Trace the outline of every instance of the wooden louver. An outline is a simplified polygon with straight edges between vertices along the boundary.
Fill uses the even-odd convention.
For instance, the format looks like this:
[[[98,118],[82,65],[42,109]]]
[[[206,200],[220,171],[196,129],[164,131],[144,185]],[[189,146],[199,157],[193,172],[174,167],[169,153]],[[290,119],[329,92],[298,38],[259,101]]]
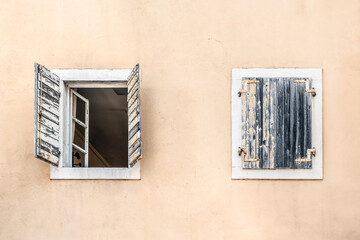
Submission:
[[[243,168],[264,169],[289,168],[312,168],[312,161],[309,154],[315,152],[312,148],[311,129],[312,122],[311,109],[314,90],[309,90],[306,88],[311,88],[311,79],[300,80],[296,78],[242,78],[243,88],[241,93],[242,103],[242,143],[238,153],[243,155]]]
[[[35,126],[34,131],[34,156],[40,159],[57,166],[58,165],[60,153],[59,148],[59,118],[60,114],[59,110],[60,96],[60,86],[59,88],[60,81],[59,77],[52,73],[47,69],[45,67],[35,63],[35,101],[34,105],[35,109],[34,116],[34,122]]]
[[[142,157],[142,149],[141,126],[141,118],[140,95],[140,74],[139,65],[137,64],[133,69],[128,78],[128,94],[127,98],[128,104],[128,161],[129,167],[134,166]]]

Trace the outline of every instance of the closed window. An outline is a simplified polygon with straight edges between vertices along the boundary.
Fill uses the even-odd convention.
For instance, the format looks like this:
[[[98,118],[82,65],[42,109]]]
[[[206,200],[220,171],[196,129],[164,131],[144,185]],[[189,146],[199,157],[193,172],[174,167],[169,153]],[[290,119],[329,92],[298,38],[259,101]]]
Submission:
[[[233,178],[284,179],[291,179],[322,178],[322,132],[321,121],[322,117],[321,69],[233,69],[232,109],[233,113]]]

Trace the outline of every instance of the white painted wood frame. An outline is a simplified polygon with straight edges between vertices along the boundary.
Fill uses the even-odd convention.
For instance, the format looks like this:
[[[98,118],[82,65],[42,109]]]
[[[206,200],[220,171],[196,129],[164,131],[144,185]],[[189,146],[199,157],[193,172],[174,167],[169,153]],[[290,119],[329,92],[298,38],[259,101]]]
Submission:
[[[79,146],[74,143],[74,138],[71,139],[72,144],[72,148],[73,147],[84,154],[85,154],[84,165],[84,167],[88,167],[88,163],[89,153],[88,148],[89,150],[89,100],[84,97],[78,93],[73,89],[71,89],[70,102],[70,106],[71,106],[70,110],[70,114],[71,121],[70,119],[71,124],[69,125],[71,134],[75,133],[75,129],[73,129],[73,121],[78,124],[85,129],[84,144],[85,148],[83,149]],[[81,122],[81,120],[76,118],[74,115],[74,96],[77,98],[81,99],[85,104],[85,123]]]
[[[70,112],[71,106],[70,95],[70,89],[83,87],[84,88],[127,88],[127,78],[133,69],[54,69],[51,71],[60,77],[60,90],[61,94],[60,111],[60,158],[58,167],[50,166],[50,179],[140,179],[140,162],[131,168],[91,168],[75,168],[71,167],[71,161],[72,157],[71,146],[72,143],[70,134],[71,116]]]
[[[267,69],[263,68],[252,68],[246,69],[234,68],[232,71],[232,89],[231,93],[232,97],[232,179],[323,179],[322,138],[322,69],[309,69],[301,68]],[[312,86],[316,92],[316,96],[312,98],[312,144],[316,151],[316,156],[312,158],[312,169],[244,169],[242,166],[242,157],[239,156],[238,149],[241,145],[242,130],[241,125],[242,98],[238,96],[238,92],[241,88],[242,84],[242,78],[253,78],[251,77],[266,78],[286,77],[305,78],[312,78]]]

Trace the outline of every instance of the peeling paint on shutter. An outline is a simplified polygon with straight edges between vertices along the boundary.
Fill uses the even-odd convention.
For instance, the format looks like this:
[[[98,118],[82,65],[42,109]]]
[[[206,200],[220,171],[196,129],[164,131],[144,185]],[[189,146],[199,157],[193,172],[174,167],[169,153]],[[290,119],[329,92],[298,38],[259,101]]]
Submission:
[[[295,83],[299,78],[243,78],[243,90],[247,93],[242,96],[242,145],[246,153],[243,159],[243,168],[254,169],[301,168],[312,168],[312,161],[294,161],[297,159],[307,159],[307,150],[311,148],[311,109],[312,95],[305,91],[307,83],[311,89],[311,79],[303,79],[308,82],[304,84]]]
[[[59,148],[59,126],[60,114],[59,110],[60,96],[60,92],[59,88],[60,81],[59,77],[52,73],[47,69],[45,67],[35,63],[34,67],[35,69],[35,100],[34,105],[35,109],[34,116],[34,156],[40,159],[57,166],[58,165],[60,153]]]
[[[142,159],[142,149],[141,126],[141,119],[140,96],[140,76],[139,63],[134,68],[130,74],[128,78],[128,94],[127,98],[128,104],[128,161],[129,167],[134,166],[138,160]]]

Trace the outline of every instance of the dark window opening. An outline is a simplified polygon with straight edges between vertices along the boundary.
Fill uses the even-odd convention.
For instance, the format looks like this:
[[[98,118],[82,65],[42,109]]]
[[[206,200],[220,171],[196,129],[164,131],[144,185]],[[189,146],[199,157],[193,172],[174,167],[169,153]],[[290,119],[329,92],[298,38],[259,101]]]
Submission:
[[[85,98],[89,100],[89,129],[88,133],[89,137],[88,152],[88,167],[128,167],[128,126],[127,103],[127,88],[76,88],[76,92]],[[83,127],[78,124],[73,124],[75,130],[73,134],[73,142],[80,147],[84,146],[85,140],[85,132]],[[72,150],[73,158],[73,167],[84,167],[85,154],[78,150],[73,148]],[[86,114],[85,105],[77,101],[75,109],[76,113],[76,118],[85,120]]]

